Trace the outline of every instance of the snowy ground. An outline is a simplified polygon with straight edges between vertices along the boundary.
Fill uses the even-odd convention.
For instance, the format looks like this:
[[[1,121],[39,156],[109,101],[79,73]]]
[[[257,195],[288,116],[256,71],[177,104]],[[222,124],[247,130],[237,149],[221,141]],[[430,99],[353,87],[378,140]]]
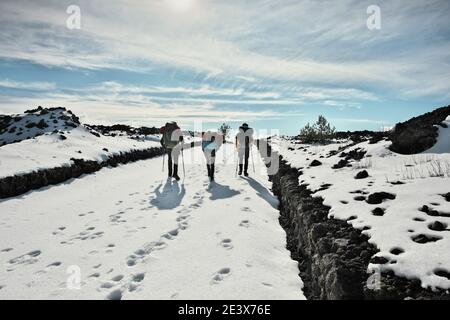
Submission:
[[[285,234],[278,222],[277,200],[269,193],[266,172],[255,152],[257,167],[251,178],[235,177],[234,146],[226,145],[218,152],[218,158],[227,159],[227,163],[217,164],[216,183],[209,184],[200,148],[185,150],[186,177],[178,183],[167,180],[162,171],[162,157],[99,171],[95,174],[0,202],[0,299],[79,299],[304,299],[296,262],[291,259],[285,243]],[[79,270],[82,288],[76,290]]]
[[[30,172],[41,169],[45,169],[63,166],[69,166],[72,158],[99,161],[99,162],[107,160],[111,155],[134,150],[141,150],[153,147],[160,147],[160,143],[155,141],[137,141],[124,137],[110,137],[102,135],[98,137],[92,134],[84,127],[80,126],[64,133],[66,140],[60,140],[60,134],[47,134],[39,136],[33,139],[25,140],[18,143],[10,144],[0,147],[0,178]]]
[[[450,194],[445,197],[450,192],[450,116],[446,121],[449,128],[439,128],[439,140],[435,146],[419,155],[400,155],[387,150],[391,142],[382,141],[376,144],[364,142],[343,150],[347,152],[359,148],[368,152],[361,161],[350,160],[351,167],[332,169],[342,158],[339,154],[329,157],[329,152],[349,143],[332,144],[325,146],[314,146],[298,144],[283,139],[275,141],[282,155],[294,167],[303,168],[304,174],[299,177],[299,183],[308,185],[308,188],[324,199],[324,204],[331,207],[330,217],[346,220],[354,227],[360,229],[370,237],[370,241],[380,249],[378,264],[371,264],[368,268],[379,268],[383,270],[393,270],[398,276],[420,279],[423,287],[450,289]],[[376,204],[369,204],[369,196],[377,192],[386,192],[393,195],[396,199],[387,199]],[[356,174],[365,169],[370,175],[364,179],[355,179]],[[308,167],[314,159],[323,163],[316,167]]]
[[[80,124],[75,116],[67,110],[62,108],[37,110],[33,112],[17,115],[13,115],[8,126],[0,132],[0,178],[31,172],[37,170],[71,165],[71,158],[99,161],[104,161],[114,154],[136,150],[142,150],[154,147],[160,147],[159,136],[152,135],[144,136],[139,140],[133,139],[126,135],[113,137],[100,134]],[[42,124],[38,129],[37,124]]]

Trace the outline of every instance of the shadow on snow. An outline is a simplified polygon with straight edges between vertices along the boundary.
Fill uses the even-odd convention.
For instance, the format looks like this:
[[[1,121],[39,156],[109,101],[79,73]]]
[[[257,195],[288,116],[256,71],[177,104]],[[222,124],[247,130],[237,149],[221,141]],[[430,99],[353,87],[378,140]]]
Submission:
[[[273,208],[278,210],[279,202],[277,198],[264,186],[260,183],[254,179],[250,177],[244,177],[245,180],[248,181],[249,185],[258,193],[256,194],[270,204]]]
[[[186,192],[184,184],[180,185],[176,180],[168,179],[163,187],[161,184],[155,189],[155,193],[156,197],[149,202],[156,207],[161,210],[170,210],[175,208],[179,206]],[[163,188],[161,192],[161,187]]]

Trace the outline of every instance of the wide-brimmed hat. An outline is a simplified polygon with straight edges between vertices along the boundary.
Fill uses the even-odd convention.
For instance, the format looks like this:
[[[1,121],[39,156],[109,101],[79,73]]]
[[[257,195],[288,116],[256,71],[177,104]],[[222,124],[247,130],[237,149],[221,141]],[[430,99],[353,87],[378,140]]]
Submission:
[[[249,126],[247,123],[243,123],[241,127],[246,128],[250,127]]]

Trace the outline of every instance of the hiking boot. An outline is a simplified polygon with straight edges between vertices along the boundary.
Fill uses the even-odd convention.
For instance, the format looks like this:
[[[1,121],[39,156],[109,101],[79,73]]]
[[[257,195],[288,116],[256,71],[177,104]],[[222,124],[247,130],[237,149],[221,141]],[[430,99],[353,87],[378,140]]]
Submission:
[[[238,175],[242,175],[243,169],[243,165],[241,164],[239,164],[239,170]]]
[[[210,166],[210,180],[213,181],[214,181],[214,173],[215,167],[214,169],[214,164],[213,164],[211,165]]]
[[[170,164],[168,168],[168,176],[169,178],[172,177],[172,165]]]
[[[173,173],[172,177],[178,181],[180,180],[180,177],[178,175],[178,165],[174,165],[173,172]]]
[[[247,171],[244,171],[244,176],[246,177],[250,176],[249,175]]]

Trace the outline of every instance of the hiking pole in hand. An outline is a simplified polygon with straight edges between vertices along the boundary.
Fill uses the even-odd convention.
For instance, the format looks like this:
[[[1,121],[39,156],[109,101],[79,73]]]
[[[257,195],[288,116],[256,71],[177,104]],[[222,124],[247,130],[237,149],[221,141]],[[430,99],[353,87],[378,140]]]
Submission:
[[[255,173],[255,167],[253,153],[253,148],[252,147],[250,148],[251,154],[252,163],[253,169],[253,173]]]
[[[184,151],[183,145],[181,151],[182,156],[183,172],[183,178],[185,178],[185,167],[184,158],[184,154],[183,149]]]
[[[234,157],[236,164],[235,173],[235,177],[237,177],[238,169],[239,157],[237,152],[237,148],[235,148],[236,154],[235,152],[235,157]]]
[[[166,152],[164,149],[163,158],[162,171],[164,174],[165,164],[165,156]]]

